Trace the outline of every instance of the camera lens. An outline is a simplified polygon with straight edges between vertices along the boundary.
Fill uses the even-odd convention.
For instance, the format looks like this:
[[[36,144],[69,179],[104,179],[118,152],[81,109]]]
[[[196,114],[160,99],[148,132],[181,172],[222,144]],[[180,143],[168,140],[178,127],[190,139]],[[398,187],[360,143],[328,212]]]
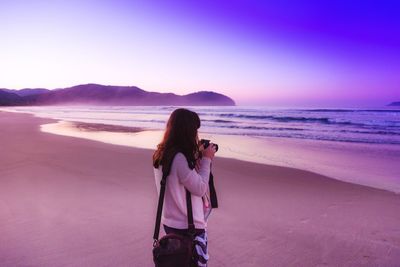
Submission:
[[[205,139],[201,139],[200,142],[201,146],[202,144],[205,150],[210,144],[210,140]],[[219,148],[217,144],[213,144],[216,150],[217,151],[218,151],[218,147]]]
[[[215,144],[214,145],[216,152],[218,151],[218,146],[219,145]]]
[[[200,144],[202,144],[205,150],[209,145],[210,143],[210,140],[205,139],[201,139],[200,142]]]

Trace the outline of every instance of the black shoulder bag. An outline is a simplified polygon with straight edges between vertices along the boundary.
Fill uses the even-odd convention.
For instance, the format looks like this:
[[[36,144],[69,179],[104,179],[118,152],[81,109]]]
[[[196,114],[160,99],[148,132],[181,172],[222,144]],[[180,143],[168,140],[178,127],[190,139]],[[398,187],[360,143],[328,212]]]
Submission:
[[[192,205],[190,192],[186,189],[186,196],[188,220],[188,228],[189,230],[187,235],[183,235],[172,233],[166,235],[159,239],[158,240],[159,234],[166,184],[166,179],[169,174],[170,166],[165,169],[163,167],[163,176],[161,181],[161,185],[158,205],[156,222],[153,236],[154,240],[152,254],[153,252],[153,260],[156,267],[184,267],[197,266],[195,256],[196,254],[194,250],[195,248],[194,240],[195,236],[195,227],[193,221]]]

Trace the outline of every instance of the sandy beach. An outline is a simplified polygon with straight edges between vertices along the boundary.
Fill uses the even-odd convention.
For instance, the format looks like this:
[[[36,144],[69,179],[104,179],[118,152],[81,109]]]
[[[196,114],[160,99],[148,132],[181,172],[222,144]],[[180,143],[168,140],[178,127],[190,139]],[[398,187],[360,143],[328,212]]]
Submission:
[[[152,266],[151,249],[157,197],[151,163],[152,150],[127,147],[41,132],[40,125],[56,122],[55,120],[39,118],[24,114],[0,112],[0,225],[0,266]],[[339,181],[314,173],[297,169],[267,165],[216,157],[213,166],[220,207],[212,212],[209,223],[210,267],[231,266],[400,266],[400,195],[387,191]]]

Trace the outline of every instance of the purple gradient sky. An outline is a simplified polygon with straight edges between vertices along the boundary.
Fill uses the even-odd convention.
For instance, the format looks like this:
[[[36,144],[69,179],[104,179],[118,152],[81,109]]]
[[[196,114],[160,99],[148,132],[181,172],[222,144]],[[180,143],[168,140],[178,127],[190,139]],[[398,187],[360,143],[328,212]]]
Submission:
[[[28,87],[41,87],[50,88],[65,87],[83,83],[96,83],[118,85],[135,85],[150,91],[172,92],[182,94],[200,90],[213,90],[232,96],[238,104],[293,106],[380,106],[400,99],[400,3],[396,1],[306,1],[273,1],[237,0],[223,1],[212,0],[192,1],[81,1],[4,1],[0,0],[0,87],[18,89]]]

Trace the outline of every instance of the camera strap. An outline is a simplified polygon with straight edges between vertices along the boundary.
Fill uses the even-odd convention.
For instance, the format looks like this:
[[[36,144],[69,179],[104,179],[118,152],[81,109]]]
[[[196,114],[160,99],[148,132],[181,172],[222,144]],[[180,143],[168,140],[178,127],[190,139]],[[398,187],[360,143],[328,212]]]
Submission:
[[[216,192],[214,184],[214,177],[211,171],[210,170],[209,183],[210,197],[211,207],[214,208],[218,208],[218,201]]]
[[[170,171],[172,163],[172,161],[171,161],[169,166],[165,166],[168,168],[162,168],[163,175],[160,184],[160,191],[158,203],[157,213],[155,226],[153,238],[154,240],[153,246],[155,246],[157,241],[158,241],[161,221],[161,217],[163,208],[164,197],[165,195],[166,181]],[[192,209],[191,196],[190,192],[186,189],[186,196],[187,210],[188,226],[189,232],[193,237],[195,233],[195,228],[193,220],[193,213]],[[172,159],[174,158],[173,156]]]

